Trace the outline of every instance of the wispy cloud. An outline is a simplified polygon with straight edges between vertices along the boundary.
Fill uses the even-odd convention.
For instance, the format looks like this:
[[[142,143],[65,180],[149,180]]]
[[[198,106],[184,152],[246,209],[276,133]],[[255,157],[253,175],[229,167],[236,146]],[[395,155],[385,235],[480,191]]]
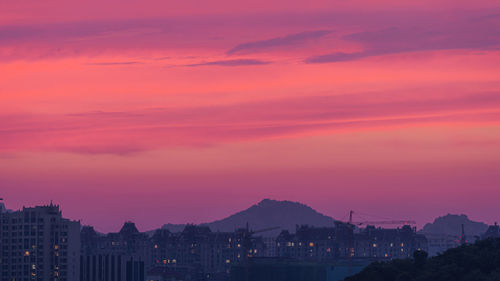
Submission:
[[[195,146],[229,142],[246,141],[276,137],[285,137],[319,131],[329,132],[370,129],[378,127],[405,126],[416,124],[429,125],[435,123],[444,122],[448,124],[465,122],[498,124],[500,117],[500,96],[498,92],[483,92],[479,93],[439,95],[435,93],[421,96],[382,94],[359,94],[336,96],[318,96],[214,106],[154,109],[118,112],[93,112],[65,115],[1,115],[2,124],[0,131],[0,153],[33,150],[44,150],[67,151],[78,153],[101,153],[128,154],[153,149],[175,146]]]
[[[226,52],[229,55],[240,53],[253,53],[262,51],[277,47],[296,45],[302,44],[308,41],[321,38],[326,36],[331,33],[331,31],[325,30],[317,30],[315,31],[309,31],[293,34],[288,35],[283,37],[280,37],[264,40],[244,43],[236,46]]]
[[[307,63],[324,63],[350,61],[367,57],[417,51],[449,50],[456,49],[473,49],[477,50],[494,49],[500,46],[500,18],[495,15],[487,15],[472,19],[463,19],[452,22],[448,22],[444,21],[437,25],[404,25],[381,29],[373,31],[367,31],[350,34],[343,37],[344,40],[360,43],[364,47],[364,51],[351,53],[341,52],[337,52],[309,57],[304,61]]]
[[[237,66],[242,66],[261,65],[265,65],[271,63],[269,62],[260,60],[252,59],[235,59],[233,60],[220,60],[216,61],[204,62],[193,64],[185,65],[188,66],[192,67],[199,66],[230,66],[228,67]]]
[[[129,65],[138,64],[142,64],[142,62],[134,61],[124,61],[122,62],[105,62],[89,63],[86,65],[108,66],[121,65]]]

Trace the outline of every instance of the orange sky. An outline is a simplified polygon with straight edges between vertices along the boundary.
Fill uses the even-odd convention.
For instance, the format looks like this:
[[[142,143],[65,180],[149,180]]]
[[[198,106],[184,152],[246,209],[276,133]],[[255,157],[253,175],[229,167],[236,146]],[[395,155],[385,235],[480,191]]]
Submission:
[[[375,5],[373,1],[214,1],[206,2],[193,1],[73,1],[49,0],[0,3],[0,194],[11,209],[52,200],[62,204],[65,214],[104,231],[117,230],[124,220],[135,220],[143,230],[169,222],[201,222],[220,218],[266,198],[298,200],[334,217],[342,217],[351,209],[388,217],[415,219],[421,224],[447,212],[465,213],[490,223],[497,220],[500,177],[500,36],[500,6],[494,1],[380,1]]]

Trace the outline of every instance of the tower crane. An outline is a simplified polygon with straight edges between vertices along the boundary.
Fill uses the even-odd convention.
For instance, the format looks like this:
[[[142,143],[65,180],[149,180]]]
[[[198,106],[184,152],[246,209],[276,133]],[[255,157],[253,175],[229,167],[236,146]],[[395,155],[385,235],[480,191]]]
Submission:
[[[354,222],[352,218],[354,213],[355,212],[351,210],[349,216],[349,223],[357,226],[362,225],[415,225],[417,221],[411,220],[390,220],[370,221],[360,221]]]
[[[242,234],[243,254],[245,273],[245,281],[249,281],[249,264],[250,250],[252,242],[251,239],[254,234],[266,232],[278,229],[281,227],[272,227],[254,231],[249,230],[249,225],[247,221],[246,227],[243,231]]]
[[[338,223],[343,224],[347,226],[349,230],[348,237],[348,259],[349,263],[348,268],[348,274],[351,275],[352,271],[352,260],[354,256],[354,231],[357,226],[366,225],[414,225],[417,223],[412,220],[392,220],[370,221],[356,221],[358,222],[353,221],[353,214],[356,213],[352,210],[350,210],[349,214],[349,218],[348,222],[338,221]]]

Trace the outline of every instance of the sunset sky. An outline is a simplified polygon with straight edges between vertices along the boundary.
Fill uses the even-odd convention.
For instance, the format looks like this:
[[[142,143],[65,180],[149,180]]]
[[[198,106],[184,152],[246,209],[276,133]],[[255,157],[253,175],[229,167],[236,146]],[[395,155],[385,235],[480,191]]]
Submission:
[[[488,222],[500,221],[500,1],[488,0],[379,0],[250,0],[110,0],[0,1],[0,195],[11,210],[52,201],[61,205],[65,216],[93,225],[100,231],[117,231],[125,220],[134,220],[142,231],[167,223],[204,222],[225,217],[265,198],[300,201],[333,218],[343,218],[350,209],[385,217],[417,220],[420,226],[437,216],[452,213],[466,213],[472,219]]]

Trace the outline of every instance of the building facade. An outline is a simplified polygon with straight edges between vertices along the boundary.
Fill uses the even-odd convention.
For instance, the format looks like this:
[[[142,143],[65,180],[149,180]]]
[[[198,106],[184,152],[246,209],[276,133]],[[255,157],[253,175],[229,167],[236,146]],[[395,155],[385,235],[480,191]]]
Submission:
[[[204,280],[219,280],[228,275],[231,267],[234,263],[242,262],[245,258],[245,254],[248,257],[264,256],[266,247],[265,244],[261,238],[247,237],[248,233],[243,228],[234,232],[213,232],[207,227],[202,226],[188,225],[181,233],[172,233],[164,229],[157,230],[151,239],[153,243],[153,261],[156,266],[172,267],[175,266],[183,267],[190,266],[193,279],[197,276]]]
[[[92,227],[86,226],[81,229],[81,247],[80,268],[79,281],[144,281],[147,268],[151,266],[152,262],[151,241],[147,235],[138,231],[134,223],[126,222],[118,233],[110,233],[105,235],[99,234]]]
[[[26,281],[30,280],[45,281],[69,281],[78,280],[79,276],[80,236],[80,223],[63,218],[58,205],[51,205],[28,208],[13,212],[1,212],[0,217],[0,247],[1,251],[0,264],[0,281]]]
[[[362,229],[356,229],[350,225],[344,224],[339,224],[334,227],[317,227],[301,226],[297,228],[295,233],[291,234],[287,231],[283,231],[276,239],[277,257],[286,257],[301,260],[327,261],[340,258],[370,258],[383,259],[406,258],[411,257],[414,251],[420,250],[427,251],[427,241],[424,235],[417,234],[415,229],[408,226],[403,226],[402,228],[390,229],[376,228],[372,226],[368,226]]]

